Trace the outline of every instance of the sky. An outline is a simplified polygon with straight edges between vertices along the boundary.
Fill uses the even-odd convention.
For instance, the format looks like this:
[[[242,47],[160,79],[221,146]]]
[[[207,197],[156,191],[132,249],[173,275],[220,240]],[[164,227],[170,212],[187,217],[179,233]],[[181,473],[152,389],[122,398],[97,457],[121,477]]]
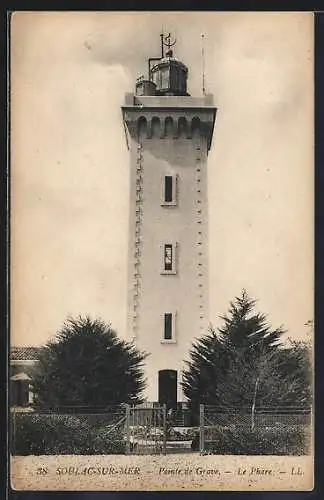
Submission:
[[[133,92],[136,78],[147,71],[147,58],[160,55],[160,31],[170,32],[178,39],[173,53],[189,67],[188,90],[192,96],[202,96],[202,33],[204,37],[206,91],[214,95],[217,114],[212,147],[208,158],[210,321],[216,327],[220,322],[219,316],[227,311],[229,302],[245,288],[257,302],[257,309],[267,314],[271,324],[276,327],[283,325],[291,338],[305,338],[305,323],[313,317],[313,15],[309,13],[193,12],[20,12],[13,15],[11,25],[11,339],[12,345],[41,345],[54,336],[68,316],[89,314],[110,323],[122,337],[126,334],[128,197],[130,165],[121,114],[125,92]]]

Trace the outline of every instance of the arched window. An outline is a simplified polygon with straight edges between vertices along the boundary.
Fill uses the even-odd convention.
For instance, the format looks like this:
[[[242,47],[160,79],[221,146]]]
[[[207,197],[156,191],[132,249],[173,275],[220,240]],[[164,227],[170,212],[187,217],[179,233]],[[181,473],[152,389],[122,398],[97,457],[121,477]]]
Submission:
[[[179,137],[186,137],[188,133],[188,125],[187,121],[185,117],[181,117],[178,121],[178,133]]]
[[[11,377],[11,402],[12,406],[25,406],[32,402],[32,394],[30,384],[30,377],[24,373],[20,373]]]
[[[192,136],[194,136],[200,134],[201,127],[201,123],[199,118],[198,117],[194,117],[191,122],[191,130]]]
[[[160,119],[157,117],[153,117],[151,123],[151,133],[152,137],[160,137],[161,135],[161,126]]]
[[[166,137],[173,137],[174,133],[174,128],[173,121],[172,117],[166,117],[165,121],[164,132]]]
[[[141,137],[146,137],[147,135],[147,121],[145,117],[140,117],[138,120],[138,136]]]

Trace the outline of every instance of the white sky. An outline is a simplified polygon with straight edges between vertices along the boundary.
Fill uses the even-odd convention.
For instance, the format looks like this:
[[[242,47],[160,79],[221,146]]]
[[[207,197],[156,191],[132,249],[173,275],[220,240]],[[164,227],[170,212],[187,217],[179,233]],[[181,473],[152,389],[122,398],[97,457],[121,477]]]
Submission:
[[[39,345],[56,333],[68,315],[89,314],[111,322],[120,334],[124,333],[126,314],[129,162],[120,111],[125,92],[133,92],[136,77],[147,72],[147,58],[160,55],[159,31],[172,32],[178,38],[174,54],[189,67],[189,91],[193,96],[202,94],[201,33],[205,34],[206,85],[218,108],[213,144],[209,157],[210,277],[210,322],[218,325],[218,316],[227,310],[229,301],[244,288],[258,300],[258,309],[267,313],[274,326],[284,324],[290,337],[305,337],[305,322],[313,317],[313,15],[306,13],[90,13],[14,13],[11,36],[12,161],[11,168],[12,202],[12,323],[11,342],[15,345]]]

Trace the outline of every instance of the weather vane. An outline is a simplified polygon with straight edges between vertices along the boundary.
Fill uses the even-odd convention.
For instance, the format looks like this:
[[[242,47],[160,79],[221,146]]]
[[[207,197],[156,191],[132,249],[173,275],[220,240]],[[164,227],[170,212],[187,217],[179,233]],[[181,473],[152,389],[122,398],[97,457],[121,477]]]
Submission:
[[[172,41],[171,33],[169,33],[166,35],[165,36],[162,32],[160,36],[161,37],[161,41],[162,59],[164,56],[164,46],[168,48],[166,55],[172,55],[171,47],[173,47],[176,43],[176,39],[175,37]]]

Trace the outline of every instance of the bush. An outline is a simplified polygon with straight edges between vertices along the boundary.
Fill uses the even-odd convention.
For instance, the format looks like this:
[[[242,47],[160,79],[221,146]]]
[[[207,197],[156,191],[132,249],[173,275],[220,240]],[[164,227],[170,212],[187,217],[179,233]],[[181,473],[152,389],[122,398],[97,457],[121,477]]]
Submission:
[[[101,426],[96,428],[92,432],[92,445],[91,454],[125,454],[126,450],[126,442],[118,431],[114,430],[112,431],[105,426]]]
[[[212,440],[205,442],[205,450],[210,453],[224,455],[304,455],[310,452],[310,434],[306,427],[302,426],[296,427],[271,427],[257,428],[253,431],[244,427],[226,428],[217,428]]]
[[[191,450],[194,451],[199,451],[200,449],[200,436],[199,432],[196,432],[196,433],[193,437],[191,444]]]
[[[126,446],[122,436],[118,435],[116,431],[112,433],[108,433],[107,426],[97,425],[91,426],[78,417],[71,415],[48,415],[20,414],[15,417],[15,421],[12,426],[12,442],[11,447],[13,455],[59,455],[68,454],[79,455],[125,453]]]
[[[190,427],[192,428],[187,427],[179,428],[181,427],[176,427],[171,430],[170,435],[170,440],[175,441],[185,441],[192,440],[196,434],[197,432],[197,427]]]

